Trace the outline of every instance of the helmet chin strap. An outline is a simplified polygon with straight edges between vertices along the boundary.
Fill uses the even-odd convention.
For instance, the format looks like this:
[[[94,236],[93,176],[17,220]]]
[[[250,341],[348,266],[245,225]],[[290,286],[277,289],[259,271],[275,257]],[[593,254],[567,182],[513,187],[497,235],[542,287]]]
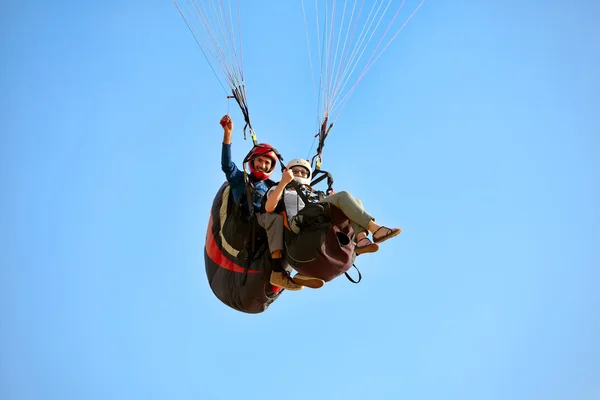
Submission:
[[[294,181],[301,185],[310,186],[310,182],[309,178],[294,177]]]

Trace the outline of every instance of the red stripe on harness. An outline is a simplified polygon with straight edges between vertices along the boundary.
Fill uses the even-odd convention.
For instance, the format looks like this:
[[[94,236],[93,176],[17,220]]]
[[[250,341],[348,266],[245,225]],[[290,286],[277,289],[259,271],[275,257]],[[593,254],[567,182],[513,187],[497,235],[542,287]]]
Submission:
[[[227,258],[221,251],[217,244],[212,232],[213,219],[211,214],[209,221],[207,232],[206,241],[206,251],[210,259],[222,268],[235,272],[244,273],[244,268],[238,265]],[[247,273],[251,274],[262,273],[260,270],[256,270],[248,269]]]

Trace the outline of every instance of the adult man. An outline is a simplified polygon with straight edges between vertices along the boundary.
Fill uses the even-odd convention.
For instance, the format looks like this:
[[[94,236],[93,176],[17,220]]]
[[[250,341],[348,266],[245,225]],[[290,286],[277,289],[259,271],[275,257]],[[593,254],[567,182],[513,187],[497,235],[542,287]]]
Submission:
[[[302,286],[293,282],[284,269],[281,262],[283,246],[283,217],[277,214],[260,212],[262,198],[270,188],[265,181],[272,175],[277,163],[277,158],[271,146],[267,144],[259,144],[252,152],[249,157],[250,181],[253,187],[252,199],[257,223],[266,230],[272,261],[271,283],[289,290],[301,290]],[[242,207],[242,214],[246,218],[249,214],[248,201],[240,200],[246,192],[246,184],[243,173],[231,159],[231,139],[233,128],[233,122],[227,114],[219,121],[224,130],[222,150],[222,169],[230,186],[234,202]]]

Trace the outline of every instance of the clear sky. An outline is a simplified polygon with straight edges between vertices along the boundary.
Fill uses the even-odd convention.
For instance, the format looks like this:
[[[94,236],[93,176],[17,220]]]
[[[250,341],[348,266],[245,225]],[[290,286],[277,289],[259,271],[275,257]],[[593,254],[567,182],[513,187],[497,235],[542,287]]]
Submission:
[[[364,280],[356,286],[342,277],[317,290],[284,293],[265,314],[247,315],[225,307],[211,293],[204,274],[203,245],[210,205],[224,177],[220,169],[221,116],[229,112],[236,123],[232,155],[239,162],[252,145],[241,134],[242,118],[236,104],[228,100],[171,1],[24,1],[0,5],[0,396],[3,400],[72,399],[319,399],[600,400],[600,59],[600,3],[593,1],[428,1],[360,83],[340,116],[325,147],[323,168],[333,171],[337,190],[351,191],[381,223],[405,229],[399,237],[383,244],[379,252],[357,258]],[[274,144],[287,160],[308,156],[314,133],[315,107],[300,1],[257,1],[242,17],[245,71],[251,115],[259,140]]]

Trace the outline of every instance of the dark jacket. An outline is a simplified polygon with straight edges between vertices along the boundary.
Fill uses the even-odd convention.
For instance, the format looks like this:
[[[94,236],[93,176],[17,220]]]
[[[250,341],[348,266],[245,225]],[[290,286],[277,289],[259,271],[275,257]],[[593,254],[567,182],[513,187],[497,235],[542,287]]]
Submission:
[[[244,173],[236,165],[232,160],[231,155],[231,144],[223,144],[222,149],[222,169],[230,186],[234,202],[239,205],[240,198],[244,197],[241,206],[245,213],[248,213],[248,208],[245,193]],[[262,199],[270,187],[271,186],[264,181],[255,181],[250,174],[249,179],[254,186],[253,201],[255,212],[260,212]]]

